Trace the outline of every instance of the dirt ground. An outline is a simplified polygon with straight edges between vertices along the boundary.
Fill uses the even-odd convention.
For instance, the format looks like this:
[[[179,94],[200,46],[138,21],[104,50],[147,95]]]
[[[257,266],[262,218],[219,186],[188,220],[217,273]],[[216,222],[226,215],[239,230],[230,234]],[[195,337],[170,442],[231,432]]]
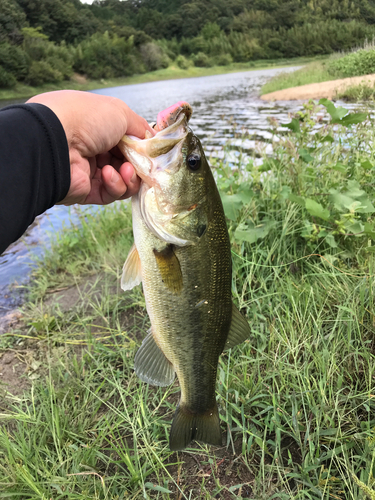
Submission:
[[[13,349],[0,349],[0,410],[1,408],[1,399],[6,395],[16,396],[22,394],[30,385],[34,375],[40,364],[39,357],[43,353],[38,353],[38,349],[26,340]],[[103,294],[103,287],[105,287],[105,293],[110,293],[115,294],[117,289],[117,285],[115,281],[109,284],[102,284],[98,276],[88,276],[81,282],[73,286],[53,291],[47,296],[43,302],[45,311],[53,313],[54,308],[58,307],[63,313],[67,313],[83,303],[85,297],[89,297],[92,299]],[[28,327],[24,324],[21,309],[15,308],[0,316],[0,335],[8,332],[17,331],[23,334],[28,334]],[[129,320],[124,313],[123,322],[124,328],[127,328]],[[95,327],[92,332],[95,334]]]
[[[375,84],[375,74],[370,75],[341,79],[318,83],[304,85],[281,90],[262,95],[260,99],[267,101],[276,101],[301,100],[318,99],[322,98],[333,99],[341,92],[349,87],[366,83]]]

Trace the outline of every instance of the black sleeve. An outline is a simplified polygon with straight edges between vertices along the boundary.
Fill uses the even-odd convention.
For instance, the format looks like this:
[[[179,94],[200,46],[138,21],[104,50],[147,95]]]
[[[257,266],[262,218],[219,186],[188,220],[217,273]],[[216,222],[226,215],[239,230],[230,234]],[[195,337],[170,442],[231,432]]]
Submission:
[[[57,116],[47,107],[40,104],[31,103],[10,106],[0,110],[0,254],[13,242],[19,238],[34,220],[36,216],[44,212],[65,197],[70,187],[70,169],[68,145],[64,130]]]

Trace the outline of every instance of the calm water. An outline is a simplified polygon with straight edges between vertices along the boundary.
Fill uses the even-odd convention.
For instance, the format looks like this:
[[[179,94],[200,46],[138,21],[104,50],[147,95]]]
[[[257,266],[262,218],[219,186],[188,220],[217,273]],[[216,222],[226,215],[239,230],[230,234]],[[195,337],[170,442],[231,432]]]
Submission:
[[[267,153],[272,154],[270,127],[267,118],[274,115],[282,123],[289,122],[288,113],[296,111],[302,104],[298,102],[285,102],[265,103],[258,98],[259,87],[280,71],[290,71],[297,68],[282,69],[273,69],[188,79],[155,82],[96,90],[96,93],[117,97],[123,100],[135,111],[150,121],[154,121],[159,111],[180,100],[188,101],[193,107],[194,113],[190,123],[197,136],[201,139],[208,156],[221,156],[223,152],[223,145],[231,139],[231,161],[235,162],[240,150],[251,152],[255,150],[265,149]],[[76,216],[74,209],[60,206],[55,206],[44,215],[39,217],[23,238],[10,247],[0,258],[0,315],[13,307],[17,301],[17,296],[9,297],[9,284],[14,283],[23,283],[27,278],[33,256],[42,255],[43,247],[47,245],[51,233],[59,231],[63,225],[68,225]],[[233,137],[233,122],[247,131],[251,139],[240,140]],[[10,103],[0,102],[0,108]]]

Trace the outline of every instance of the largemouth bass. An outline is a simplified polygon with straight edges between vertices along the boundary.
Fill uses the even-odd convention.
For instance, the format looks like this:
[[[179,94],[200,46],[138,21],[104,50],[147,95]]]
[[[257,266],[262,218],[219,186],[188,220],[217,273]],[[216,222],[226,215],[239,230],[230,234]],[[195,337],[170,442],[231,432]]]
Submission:
[[[219,415],[215,394],[218,359],[223,350],[230,348],[248,338],[250,334],[249,324],[232,303],[231,294],[232,269],[230,243],[221,199],[213,176],[199,141],[187,125],[193,110],[188,103],[180,102],[158,114],[156,136],[140,140],[134,137],[124,136],[119,146],[142,180],[140,190],[132,199],[134,244],[124,265],[121,287],[127,291],[142,281],[151,328],[135,357],[134,368],[140,379],[153,385],[166,386],[172,383],[176,372],[181,388],[181,398],[171,427],[169,444],[171,450],[183,450],[193,439],[215,445],[222,444]]]

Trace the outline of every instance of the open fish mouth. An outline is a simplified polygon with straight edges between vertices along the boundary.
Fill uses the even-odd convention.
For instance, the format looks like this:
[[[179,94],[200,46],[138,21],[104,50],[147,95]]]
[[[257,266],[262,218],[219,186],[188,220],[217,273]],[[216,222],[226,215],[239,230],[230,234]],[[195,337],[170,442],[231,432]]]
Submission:
[[[146,132],[146,137],[142,140],[136,137],[125,135],[118,145],[127,160],[131,162],[135,169],[137,174],[150,186],[157,186],[157,181],[154,176],[162,170],[170,174],[174,172],[174,167],[178,166],[181,155],[183,144],[189,132],[188,122],[192,114],[192,109],[190,105],[184,101],[180,101],[158,114],[157,121],[154,128],[158,131],[154,137],[150,132]]]
[[[192,115],[192,108],[186,101],[180,101],[175,104],[160,112],[157,117],[157,121],[154,127],[158,131],[164,130],[172,125],[177,122],[181,115],[185,115],[186,121],[188,122]]]

